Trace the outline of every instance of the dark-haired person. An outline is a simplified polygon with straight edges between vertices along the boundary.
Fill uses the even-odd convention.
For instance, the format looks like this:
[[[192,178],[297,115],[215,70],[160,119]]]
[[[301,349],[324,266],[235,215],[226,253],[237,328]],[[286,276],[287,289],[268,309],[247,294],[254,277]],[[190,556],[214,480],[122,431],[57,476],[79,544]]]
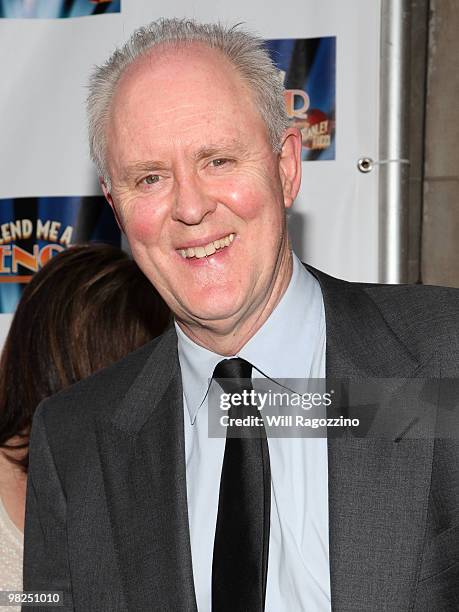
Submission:
[[[28,461],[28,437],[34,412],[43,399],[113,363],[160,334],[168,324],[170,317],[168,308],[135,263],[120,249],[103,244],[87,246],[75,246],[53,258],[28,284],[19,303],[2,353],[0,365],[0,590],[22,590],[22,541]]]
[[[176,324],[155,341],[109,368],[43,403],[35,417],[31,437],[31,479],[35,486],[28,490],[23,584],[30,590],[56,589],[64,592],[66,612],[196,612],[364,612],[456,610],[459,593],[459,445],[449,440],[399,438],[404,429],[385,439],[360,439],[351,435],[310,438],[243,435],[209,438],[207,415],[213,414],[207,386],[249,390],[251,378],[424,378],[459,375],[459,291],[445,288],[348,283],[303,265],[291,250],[285,214],[298,193],[301,177],[301,133],[289,124],[279,75],[260,40],[240,28],[168,18],[143,27],[92,76],[89,101],[90,144],[104,190],[129,241],[133,257],[172,309]],[[250,422],[255,407],[245,409]],[[336,248],[324,238],[324,248]]]

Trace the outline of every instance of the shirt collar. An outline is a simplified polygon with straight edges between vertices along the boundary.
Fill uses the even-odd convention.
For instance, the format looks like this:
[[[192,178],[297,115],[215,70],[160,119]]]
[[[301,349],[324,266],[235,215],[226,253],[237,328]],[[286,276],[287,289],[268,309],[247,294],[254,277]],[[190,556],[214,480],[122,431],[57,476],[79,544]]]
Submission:
[[[192,425],[194,423],[197,413],[204,399],[215,368],[218,363],[226,357],[213,352],[199,345],[190,339],[182,330],[179,326],[175,320],[174,322],[178,338],[178,353],[181,370],[182,382],[186,403]]]
[[[237,354],[251,363],[259,370],[272,378],[303,378],[308,376],[315,346],[325,323],[322,295],[318,281],[307,270],[293,253],[293,271],[288,287],[278,304],[264,324]],[[228,357],[217,354],[197,344],[188,337],[175,322],[178,339],[178,352],[185,399],[191,422],[194,423],[198,411],[204,400],[215,366],[223,359]],[[254,378],[261,375],[254,369]]]

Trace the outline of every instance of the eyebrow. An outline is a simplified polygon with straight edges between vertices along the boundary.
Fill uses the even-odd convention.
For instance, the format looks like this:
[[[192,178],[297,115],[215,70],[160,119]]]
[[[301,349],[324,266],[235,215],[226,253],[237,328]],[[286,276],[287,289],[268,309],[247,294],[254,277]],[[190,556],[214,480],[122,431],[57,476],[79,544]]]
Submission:
[[[142,162],[135,162],[127,166],[123,169],[122,178],[124,180],[128,180],[133,177],[140,173],[147,172],[153,172],[157,170],[163,170],[167,168],[167,167],[163,162],[154,160]]]
[[[200,148],[194,153],[193,157],[197,162],[217,155],[230,154],[238,154],[245,155],[247,152],[247,147],[239,141],[235,140],[227,141],[219,143],[211,143]]]

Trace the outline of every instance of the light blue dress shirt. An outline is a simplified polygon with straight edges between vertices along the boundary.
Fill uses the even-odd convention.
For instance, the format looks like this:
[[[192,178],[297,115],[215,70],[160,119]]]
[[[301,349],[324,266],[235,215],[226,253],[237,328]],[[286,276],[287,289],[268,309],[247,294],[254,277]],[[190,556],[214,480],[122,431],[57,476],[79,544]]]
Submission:
[[[323,438],[269,438],[269,447],[272,479],[271,502],[271,521],[266,601],[266,612],[331,612],[328,531],[328,477],[327,440]],[[187,492],[193,571],[198,609],[202,612],[211,611],[211,579],[213,546],[218,504],[219,486],[225,443],[225,438],[208,438],[207,400],[203,402],[214,368],[224,357],[197,345],[176,325],[184,395]],[[326,341],[325,316],[321,290],[318,282],[293,254],[293,272],[288,288],[266,322],[236,355],[245,359],[271,378],[324,378]],[[254,368],[253,377],[262,377]]]

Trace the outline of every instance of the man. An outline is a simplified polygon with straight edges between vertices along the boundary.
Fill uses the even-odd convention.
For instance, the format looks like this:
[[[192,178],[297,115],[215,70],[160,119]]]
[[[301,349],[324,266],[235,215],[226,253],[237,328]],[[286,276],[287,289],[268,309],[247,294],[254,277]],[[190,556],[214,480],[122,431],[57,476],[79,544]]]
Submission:
[[[265,438],[236,442],[207,436],[208,379],[237,378],[237,387],[247,378],[416,377],[457,376],[458,292],[445,289],[350,284],[303,266],[290,251],[285,214],[299,192],[301,165],[301,136],[288,125],[278,76],[259,40],[240,30],[166,19],[142,29],[93,76],[89,101],[90,143],[105,194],[130,244],[132,255],[175,313],[175,327],[127,359],[45,402],[36,413],[32,434],[25,551],[25,590],[63,590],[66,610],[261,611],[454,610],[459,597],[459,530],[458,443],[450,440],[407,439],[402,430],[387,438]]]

